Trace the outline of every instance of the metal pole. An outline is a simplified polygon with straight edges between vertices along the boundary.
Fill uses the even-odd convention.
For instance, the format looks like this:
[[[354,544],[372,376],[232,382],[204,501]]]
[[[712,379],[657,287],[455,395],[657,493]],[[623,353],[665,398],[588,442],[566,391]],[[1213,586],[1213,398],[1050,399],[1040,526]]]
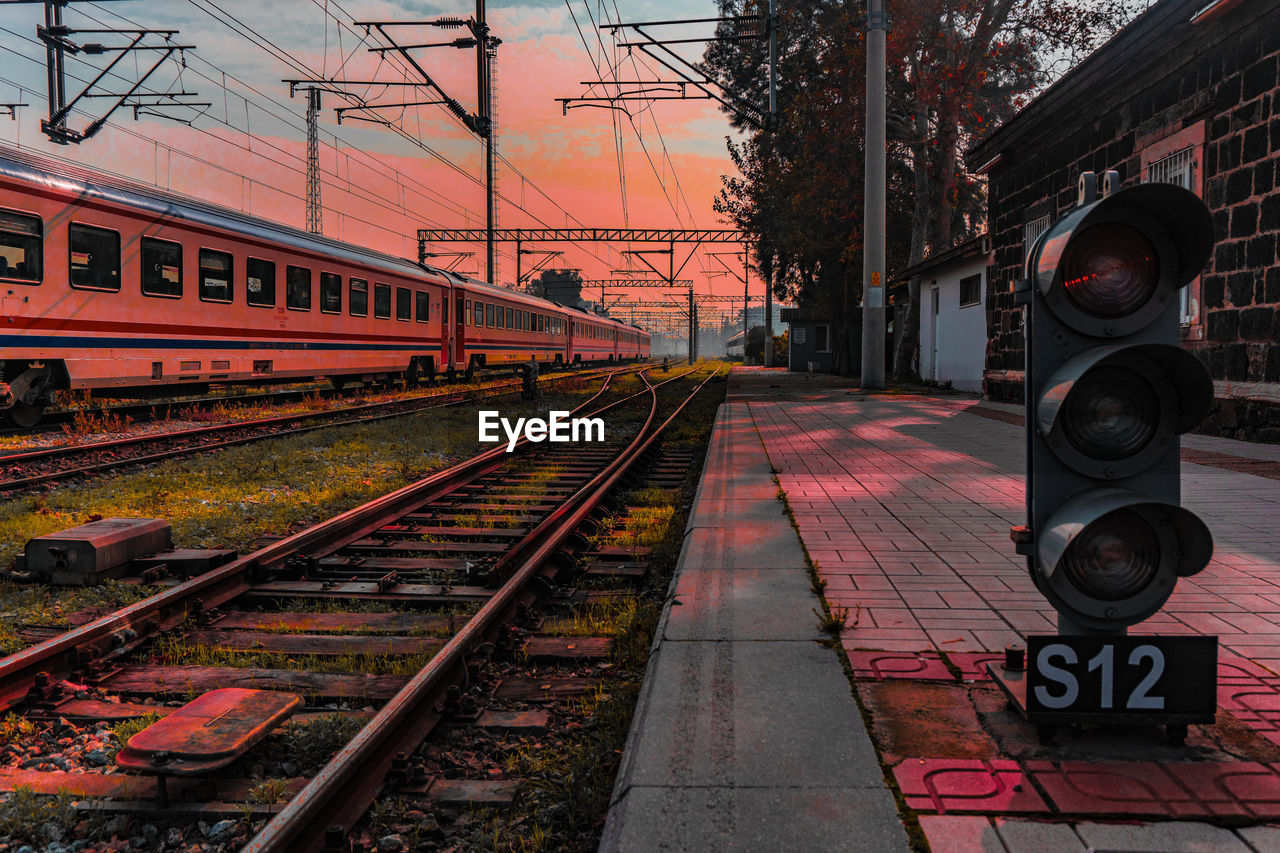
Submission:
[[[749,327],[748,311],[749,289],[749,285],[745,262],[744,265],[744,279],[743,324],[743,358],[744,366],[746,362],[745,354]]]
[[[323,234],[322,221],[321,190],[318,160],[318,118],[321,104],[320,89],[314,86],[308,89],[307,126],[307,182],[306,223],[308,233]]]
[[[54,123],[52,119],[62,111],[65,105],[65,80],[62,47],[47,43],[47,66],[50,130],[65,130],[65,115]],[[45,23],[52,39],[61,39],[62,15],[60,0],[45,0]],[[60,144],[67,144],[62,136],[52,135],[52,140]]]
[[[695,320],[694,309],[693,290],[690,286],[688,293],[688,363],[693,364],[695,359],[694,354],[694,324]]]
[[[522,264],[521,260],[522,256],[521,248],[522,244],[518,238],[515,242],[516,258],[516,288],[519,289],[522,279]],[[492,229],[488,233],[490,240],[490,245],[492,245]],[[490,260],[491,263],[491,255]]]
[[[485,18],[485,0],[477,0],[476,9],[478,105],[484,133],[486,208],[486,279],[491,283],[496,284],[494,273],[494,195],[493,191],[494,165],[491,114],[491,97],[488,54],[489,43],[488,30]]]
[[[885,309],[884,305],[886,126],[885,110],[886,84],[885,62],[887,21],[886,0],[868,0],[864,220],[864,294],[862,316],[861,383],[864,388],[880,388],[885,386]]]
[[[763,357],[764,367],[773,367],[773,345],[772,304],[771,283],[767,278],[763,283],[765,295],[764,310],[765,344]],[[746,263],[746,258],[744,252],[744,270]]]

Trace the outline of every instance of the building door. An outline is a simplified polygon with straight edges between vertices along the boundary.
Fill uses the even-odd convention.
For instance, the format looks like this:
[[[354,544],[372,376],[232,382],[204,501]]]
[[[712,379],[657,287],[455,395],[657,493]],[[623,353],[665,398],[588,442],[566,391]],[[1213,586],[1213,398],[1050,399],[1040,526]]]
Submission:
[[[930,356],[929,360],[930,372],[929,378],[936,382],[939,381],[938,359],[940,318],[939,313],[940,303],[939,288],[935,286],[931,290],[931,335]]]

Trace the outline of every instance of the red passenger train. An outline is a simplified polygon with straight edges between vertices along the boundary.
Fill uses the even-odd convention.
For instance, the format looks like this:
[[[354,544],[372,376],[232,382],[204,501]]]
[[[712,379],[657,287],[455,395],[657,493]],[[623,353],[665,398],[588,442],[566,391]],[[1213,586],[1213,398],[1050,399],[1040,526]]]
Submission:
[[[336,384],[403,377],[407,381],[533,360],[550,365],[645,359],[650,353],[649,333],[628,324],[509,290],[25,152],[0,147],[0,407],[15,424],[33,424],[60,390],[91,389],[100,397],[187,393],[213,384],[297,381],[327,376]]]

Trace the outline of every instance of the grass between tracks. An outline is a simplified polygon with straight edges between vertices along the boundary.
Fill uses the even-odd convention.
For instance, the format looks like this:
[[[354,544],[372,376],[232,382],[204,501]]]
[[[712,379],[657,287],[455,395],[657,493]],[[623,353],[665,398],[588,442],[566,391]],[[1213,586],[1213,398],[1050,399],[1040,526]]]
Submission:
[[[166,518],[172,523],[175,548],[233,548],[243,551],[262,534],[281,534],[323,520],[494,446],[478,442],[478,410],[497,410],[506,418],[545,416],[549,410],[571,410],[599,388],[599,380],[562,383],[536,402],[524,402],[514,396],[426,412],[369,424],[329,429],[237,447],[63,486],[44,494],[13,499],[0,504],[0,567],[9,565],[28,539],[104,517]],[[16,632],[24,624],[65,624],[65,615],[91,605],[111,607],[144,598],[156,589],[109,583],[92,590],[21,585],[0,580],[0,655],[29,645]],[[640,384],[636,378],[613,381],[625,388]]]

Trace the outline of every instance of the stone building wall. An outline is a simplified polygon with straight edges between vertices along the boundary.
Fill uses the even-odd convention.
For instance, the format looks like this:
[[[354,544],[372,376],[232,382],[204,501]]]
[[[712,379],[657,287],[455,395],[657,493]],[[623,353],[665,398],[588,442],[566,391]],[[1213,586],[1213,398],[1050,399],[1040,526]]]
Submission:
[[[986,307],[988,331],[984,392],[991,399],[1021,402],[1024,349],[1021,309],[1013,304],[1011,283],[1023,275],[1024,239],[1029,224],[1055,219],[1075,202],[1075,185],[1080,171],[1118,170],[1124,187],[1142,179],[1146,165],[1191,147],[1193,155],[1192,187],[1209,205],[1215,222],[1216,250],[1203,275],[1189,287],[1189,321],[1183,327],[1183,344],[1205,363],[1215,381],[1215,405],[1201,432],[1267,441],[1280,441],[1280,265],[1277,261],[1280,214],[1280,4],[1258,0],[1227,3],[1220,15],[1191,24],[1191,16],[1206,3],[1164,0],[970,152],[970,168],[989,164],[989,223],[993,252]]]

